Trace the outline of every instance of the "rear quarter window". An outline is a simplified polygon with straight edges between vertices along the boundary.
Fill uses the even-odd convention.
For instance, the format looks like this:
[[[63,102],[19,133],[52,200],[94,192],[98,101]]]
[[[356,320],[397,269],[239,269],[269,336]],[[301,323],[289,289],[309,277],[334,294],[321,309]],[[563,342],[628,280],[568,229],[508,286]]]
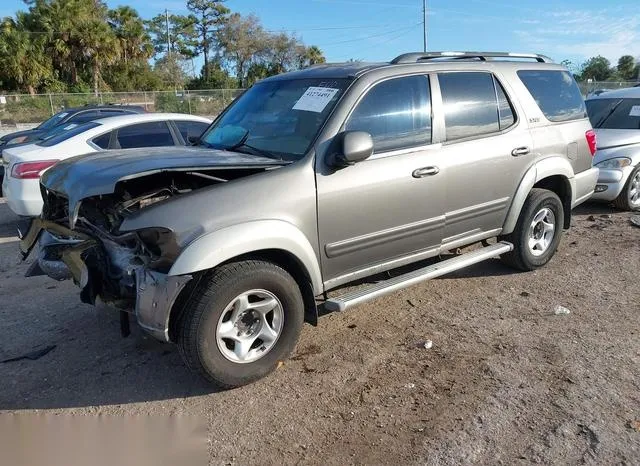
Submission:
[[[519,70],[517,74],[532,96],[547,119],[553,122],[564,122],[574,120],[583,119],[587,117],[585,104],[577,84],[569,72],[557,70]]]

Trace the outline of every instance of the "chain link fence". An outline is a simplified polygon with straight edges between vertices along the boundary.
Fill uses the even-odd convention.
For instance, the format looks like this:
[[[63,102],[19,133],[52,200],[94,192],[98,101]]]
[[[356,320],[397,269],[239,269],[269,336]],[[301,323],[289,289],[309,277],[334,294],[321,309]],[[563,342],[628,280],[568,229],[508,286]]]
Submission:
[[[217,89],[213,90],[197,90],[133,92],[106,92],[96,95],[92,93],[83,94],[79,93],[20,95],[0,95],[0,126],[10,126],[42,122],[54,114],[68,108],[99,104],[128,105],[137,105],[150,112],[168,112],[185,113],[214,118],[241,93],[243,89]]]
[[[606,82],[608,81],[602,82],[593,81],[591,82],[583,82],[579,83],[580,88],[582,93],[584,97],[588,97],[598,93],[619,89],[632,87],[640,84],[640,82]]]

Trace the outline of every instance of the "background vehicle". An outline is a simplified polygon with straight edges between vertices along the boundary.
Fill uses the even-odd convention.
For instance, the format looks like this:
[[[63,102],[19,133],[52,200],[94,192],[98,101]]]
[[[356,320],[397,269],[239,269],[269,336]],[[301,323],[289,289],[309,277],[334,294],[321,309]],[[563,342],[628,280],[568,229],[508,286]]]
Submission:
[[[601,170],[593,198],[597,200],[611,201],[619,208],[623,210],[640,210],[640,86],[603,93],[586,101],[589,117],[597,135],[598,147],[594,160],[595,165]]]
[[[4,151],[3,163],[6,173],[3,183],[3,193],[11,210],[20,216],[38,216],[42,208],[42,200],[39,184],[41,174],[60,160],[92,152],[119,149],[181,145],[187,145],[190,136],[198,137],[208,126],[211,120],[202,117],[180,114],[147,113],[116,116],[82,123],[70,123],[55,134],[34,144],[7,147]]]
[[[0,184],[4,175],[4,168],[2,165],[2,152],[5,147],[33,142],[48,134],[70,123],[74,123],[78,124],[100,118],[119,115],[128,114],[145,113],[144,109],[138,106],[118,105],[99,105],[95,106],[86,106],[67,109],[54,115],[35,128],[31,129],[14,132],[0,137]]]
[[[467,52],[403,54],[389,63],[322,65],[264,80],[247,91],[216,120],[201,138],[201,147],[127,151],[108,158],[98,154],[59,163],[42,177],[45,208],[20,245],[26,255],[40,236],[38,267],[51,276],[61,278],[61,268],[81,286],[81,300],[92,304],[98,298],[121,309],[124,323],[132,311],[141,327],[162,341],[175,341],[187,365],[213,383],[226,387],[243,385],[270,373],[294,348],[304,319],[316,320],[316,299],[325,298],[326,309],[341,311],[402,288],[497,256],[521,271],[543,267],[555,254],[563,230],[570,227],[571,209],[592,196],[598,170],[592,167],[595,139],[578,86],[567,69],[539,55]],[[346,293],[325,294],[345,284],[479,242],[485,247]]]

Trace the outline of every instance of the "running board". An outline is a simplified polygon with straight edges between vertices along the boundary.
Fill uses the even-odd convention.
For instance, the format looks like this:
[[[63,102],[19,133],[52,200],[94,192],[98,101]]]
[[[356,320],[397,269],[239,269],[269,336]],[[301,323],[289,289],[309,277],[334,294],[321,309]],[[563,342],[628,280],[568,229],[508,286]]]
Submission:
[[[330,311],[344,311],[352,307],[427,280],[435,278],[467,267],[485,260],[497,257],[513,250],[513,244],[503,241],[492,245],[416,270],[375,284],[365,288],[356,290],[339,296],[334,297],[325,301],[325,308]]]

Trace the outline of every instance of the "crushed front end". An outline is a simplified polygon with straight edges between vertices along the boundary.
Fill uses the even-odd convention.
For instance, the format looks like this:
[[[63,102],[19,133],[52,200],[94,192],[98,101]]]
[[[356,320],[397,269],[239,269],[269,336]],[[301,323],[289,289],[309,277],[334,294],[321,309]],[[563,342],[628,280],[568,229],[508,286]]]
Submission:
[[[66,198],[43,187],[44,208],[41,218],[34,219],[20,246],[25,259],[39,242],[36,259],[28,271],[27,276],[45,274],[57,280],[72,279],[81,289],[80,295],[82,302],[94,305],[99,301],[124,312],[134,313],[140,326],[159,340],[170,342],[168,327],[170,311],[181,291],[190,280],[192,276],[169,276],[168,272],[178,253],[171,231],[159,227],[141,231],[120,233],[118,227],[125,216],[135,210],[163,200],[172,195],[169,189],[143,193],[136,197],[118,195],[100,196],[84,200],[79,207],[75,221],[70,221],[69,203]]]

